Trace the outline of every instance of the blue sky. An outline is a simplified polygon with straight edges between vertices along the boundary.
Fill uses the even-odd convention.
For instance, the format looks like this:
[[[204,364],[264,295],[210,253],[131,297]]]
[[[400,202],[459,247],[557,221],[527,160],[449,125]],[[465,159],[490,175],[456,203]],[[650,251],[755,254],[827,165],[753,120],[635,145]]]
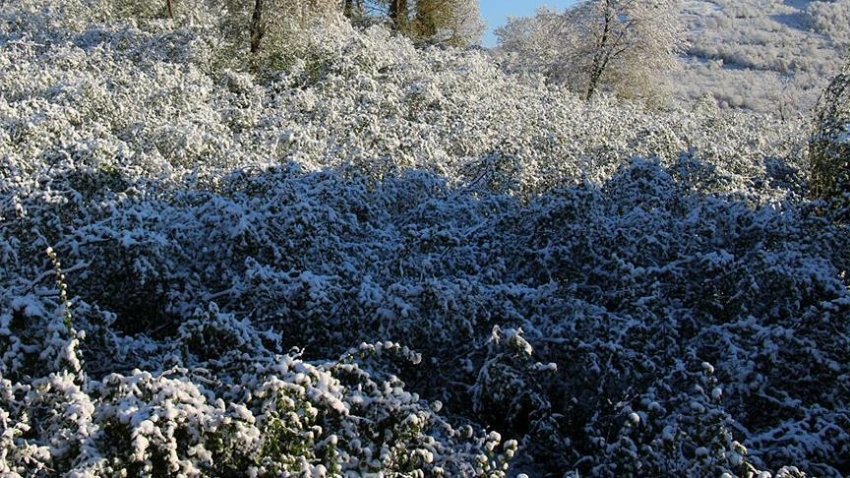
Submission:
[[[510,16],[520,17],[533,15],[536,9],[541,6],[547,6],[561,10],[576,3],[576,0],[480,0],[480,9],[483,17],[487,24],[487,28],[482,43],[486,47],[491,47],[496,45],[496,39],[493,33],[494,29],[506,23],[507,17]]]

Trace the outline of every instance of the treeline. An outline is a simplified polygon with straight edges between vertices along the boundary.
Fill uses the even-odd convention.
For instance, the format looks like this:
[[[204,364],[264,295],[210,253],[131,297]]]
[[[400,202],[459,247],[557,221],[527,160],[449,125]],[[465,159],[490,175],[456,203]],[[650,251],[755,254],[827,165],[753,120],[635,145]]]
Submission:
[[[305,1],[277,0],[207,0],[203,6],[188,0],[166,0],[162,7],[149,12],[155,16],[166,16],[176,22],[192,16],[192,10],[199,8],[221,8],[225,13],[226,21],[235,35],[240,30],[241,36],[249,41],[251,53],[258,53],[265,40],[283,35],[300,33],[313,22],[326,20],[341,15],[356,25],[363,27],[378,24],[382,24],[419,42],[450,44],[460,46],[470,45],[480,40],[484,25],[480,18],[478,1],[466,0],[313,0]]]

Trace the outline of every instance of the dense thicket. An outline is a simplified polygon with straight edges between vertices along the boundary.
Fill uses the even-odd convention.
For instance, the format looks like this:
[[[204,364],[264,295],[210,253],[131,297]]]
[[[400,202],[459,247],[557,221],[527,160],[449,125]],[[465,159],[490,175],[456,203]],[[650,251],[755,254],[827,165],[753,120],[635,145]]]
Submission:
[[[220,19],[201,9],[182,25],[144,15],[125,21],[84,2],[27,1],[0,4],[0,373],[0,472],[25,475],[111,476],[129,474],[226,476],[238,471],[261,475],[366,473],[463,476],[516,472],[594,475],[741,475],[764,469],[780,476],[840,476],[850,473],[848,227],[806,196],[807,125],[757,115],[719,111],[710,102],[687,112],[653,113],[605,98],[586,103],[536,77],[510,78],[480,52],[441,48],[419,48],[379,27],[360,32],[340,23],[321,26],[260,68],[243,54],[250,45],[227,43]]]

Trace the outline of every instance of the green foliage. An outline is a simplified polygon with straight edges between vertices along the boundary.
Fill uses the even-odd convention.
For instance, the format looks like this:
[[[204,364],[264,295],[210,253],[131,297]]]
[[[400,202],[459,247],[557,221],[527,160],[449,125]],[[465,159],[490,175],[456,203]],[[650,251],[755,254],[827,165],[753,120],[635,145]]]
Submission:
[[[809,143],[809,159],[811,164],[810,179],[812,195],[827,202],[838,217],[846,219],[850,213],[850,63],[847,63],[842,73],[833,78],[824,92],[816,109],[815,120],[815,130]]]

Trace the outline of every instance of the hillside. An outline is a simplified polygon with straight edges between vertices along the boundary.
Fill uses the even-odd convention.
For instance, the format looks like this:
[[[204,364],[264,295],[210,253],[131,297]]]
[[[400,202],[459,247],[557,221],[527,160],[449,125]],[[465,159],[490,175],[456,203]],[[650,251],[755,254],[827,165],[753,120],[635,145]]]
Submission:
[[[221,4],[186,1],[173,22],[149,4],[89,0],[0,2],[0,420],[0,473],[18,476],[355,476],[378,472],[390,476],[656,476],[845,476],[850,473],[850,238],[846,222],[809,196],[807,146],[811,125],[802,120],[720,108],[714,101],[661,112],[603,97],[590,103],[537,79],[505,75],[485,51],[416,46],[378,26],[359,31],[338,18],[315,24],[264,56],[251,57],[246,43],[235,40]]]
[[[850,1],[763,0],[731,1],[688,0],[683,5],[687,46],[683,58],[683,68],[673,76],[674,94],[681,101],[694,101],[706,95],[713,97],[724,107],[745,108],[789,117],[800,113],[807,114],[830,78],[838,72],[850,45]]]

